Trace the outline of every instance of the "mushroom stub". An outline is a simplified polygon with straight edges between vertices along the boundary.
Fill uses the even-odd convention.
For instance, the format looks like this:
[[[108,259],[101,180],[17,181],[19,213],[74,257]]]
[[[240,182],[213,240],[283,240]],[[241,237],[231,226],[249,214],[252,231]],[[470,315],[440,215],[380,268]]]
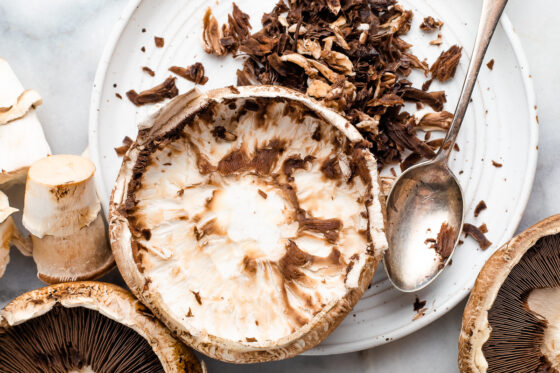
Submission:
[[[43,130],[36,113],[35,108],[41,104],[42,100],[38,93],[32,90],[25,90],[21,83],[5,59],[0,58],[0,186],[5,187],[11,184],[24,181],[27,170],[32,163],[50,154],[50,148],[45,138]]]
[[[459,345],[459,366],[462,372],[545,372],[552,373],[560,371],[560,214],[542,221],[516,237],[497,251],[488,261],[479,275],[464,312],[462,329]]]
[[[100,277],[114,266],[114,259],[110,249],[101,212],[100,204],[96,194],[93,178],[95,167],[92,162],[83,157],[75,155],[54,155],[35,162],[29,169],[25,194],[25,203],[22,223],[30,231],[33,244],[33,257],[37,265],[38,277],[43,281],[49,283],[94,279]]]
[[[375,161],[357,130],[342,117],[303,95],[284,88],[261,86],[219,89],[202,94],[195,90],[176,98],[140,126],[138,138],[125,157],[114,189],[110,209],[110,233],[113,250],[120,270],[131,289],[173,330],[188,344],[217,359],[239,363],[275,360],[290,357],[316,345],[333,330],[360,298],[366,288],[387,245],[384,230],[383,206]]]
[[[114,373],[134,372],[139,373],[201,373],[206,371],[205,367],[186,346],[174,338],[167,328],[152,316],[149,310],[135,299],[128,291],[114,285],[96,282],[79,282],[54,285],[24,294],[10,302],[0,313],[0,372],[47,372],[65,373],[69,372]]]
[[[11,215],[19,210],[10,207],[8,198],[4,193],[0,191],[0,277],[3,276],[10,259],[9,254],[11,245],[17,246],[21,253],[27,256],[31,256],[31,242],[29,238],[22,235],[18,228],[16,226]]]

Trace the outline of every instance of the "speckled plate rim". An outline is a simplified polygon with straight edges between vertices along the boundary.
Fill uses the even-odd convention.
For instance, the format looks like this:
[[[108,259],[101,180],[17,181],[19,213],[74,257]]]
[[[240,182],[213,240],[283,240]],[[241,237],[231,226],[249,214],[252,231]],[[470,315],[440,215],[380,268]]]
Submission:
[[[99,62],[94,81],[90,105],[88,139],[89,137],[89,154],[96,167],[100,169],[101,165],[99,157],[97,132],[102,91],[102,87],[108,67],[122,33],[133,13],[143,0],[130,0],[115,25],[105,47]],[[435,312],[430,313],[413,323],[408,323],[383,337],[387,338],[374,338],[347,343],[342,343],[327,347],[307,351],[304,355],[322,355],[339,354],[362,350],[385,344],[406,336],[430,324],[444,315],[453,308],[467,296],[474,285],[475,278],[474,276],[472,282],[468,287],[457,292],[451,297]],[[529,116],[527,120],[531,136],[529,142],[533,147],[538,147],[538,130],[536,100],[528,62],[520,40],[516,33],[508,16],[504,13],[501,20],[501,25],[510,43],[520,68],[527,103]],[[537,164],[538,152],[531,152],[527,162],[527,176],[523,184],[521,196],[514,213],[515,221],[506,232],[509,237],[513,236],[520,222],[529,199],[534,180]],[[106,185],[100,173],[96,173],[95,182],[100,200],[108,200]]]

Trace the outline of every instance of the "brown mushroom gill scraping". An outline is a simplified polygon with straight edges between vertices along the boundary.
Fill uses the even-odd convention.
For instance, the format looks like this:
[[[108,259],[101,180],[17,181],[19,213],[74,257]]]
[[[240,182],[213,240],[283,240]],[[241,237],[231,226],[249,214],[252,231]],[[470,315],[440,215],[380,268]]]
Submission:
[[[492,244],[486,237],[480,228],[466,222],[463,226],[463,232],[465,236],[469,236],[473,238],[478,244],[481,249],[484,250],[488,249]]]
[[[448,50],[442,53],[430,69],[432,77],[442,82],[448,81],[449,79],[453,78],[457,69],[462,53],[462,48],[456,45],[454,45]]]
[[[178,95],[178,89],[175,84],[175,78],[170,76],[162,83],[150,89],[138,93],[134,90],[129,90],[126,94],[130,101],[137,106],[141,106],[146,104],[157,103],[162,101],[168,98],[172,98]]]
[[[297,93],[277,87],[240,87],[211,91],[208,96],[193,93],[175,98],[160,118],[185,118],[160,123],[141,131],[123,166],[116,189],[111,207],[111,230],[118,264],[128,284],[171,327],[196,348],[221,360],[240,362],[254,362],[286,358],[314,346],[338,324],[363,292],[386,245],[376,164],[357,131],[342,118]],[[185,108],[187,114],[176,113],[180,100],[191,102]],[[132,239],[125,233],[130,228]]]
[[[204,19],[203,45],[208,53],[222,56],[230,52],[245,59],[243,69],[237,71],[238,85],[271,84],[285,86],[305,93],[321,101],[325,105],[345,114],[371,144],[370,148],[381,167],[402,160],[402,153],[407,150],[415,152],[426,144],[410,131],[401,132],[407,141],[398,141],[392,134],[409,121],[412,115],[402,110],[404,102],[409,101],[426,103],[438,111],[442,111],[445,100],[445,92],[424,92],[414,88],[406,78],[414,68],[428,74],[429,66],[410,52],[411,45],[400,38],[409,32],[413,14],[393,1],[354,0],[338,1],[279,1],[271,12],[262,16],[262,30],[249,34],[249,17],[235,6],[228,20],[221,28],[209,9]],[[441,61],[433,72],[438,79],[449,79],[454,73],[458,60],[454,53],[452,57]],[[433,157],[433,152],[418,153],[424,157]],[[237,23],[242,32],[231,32]],[[434,27],[441,27],[441,23],[433,20]]]
[[[0,371],[33,373],[46,372],[60,373],[77,372],[115,373],[120,372],[155,373],[206,373],[204,363],[200,363],[190,350],[174,338],[168,330],[141,304],[128,291],[113,285],[94,282],[79,282],[56,285],[26,293],[12,301],[0,312]]]
[[[173,66],[169,68],[169,72],[170,71],[194,83],[203,85],[207,83],[208,77],[204,75],[205,71],[204,66],[198,62],[185,68],[178,66]]]

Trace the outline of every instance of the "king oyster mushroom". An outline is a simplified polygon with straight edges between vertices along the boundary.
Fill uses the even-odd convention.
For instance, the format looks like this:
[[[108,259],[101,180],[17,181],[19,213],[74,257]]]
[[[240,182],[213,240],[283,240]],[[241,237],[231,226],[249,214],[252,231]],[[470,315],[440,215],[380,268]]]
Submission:
[[[16,246],[22,253],[27,256],[31,255],[31,242],[29,238],[22,235],[18,228],[16,226],[11,216],[14,213],[18,211],[17,209],[10,207],[8,198],[4,193],[0,191],[0,277],[3,276],[10,259],[9,254],[11,244],[12,245]]]
[[[0,372],[42,372],[65,373],[69,372],[98,373],[105,372],[118,373],[122,372],[149,373],[161,372],[172,373],[200,373],[206,371],[204,363],[200,363],[192,352],[172,335],[152,314],[127,291],[114,285],[96,282],[78,282],[54,285],[26,293],[11,301],[0,313]]]
[[[462,328],[459,344],[459,366],[462,372],[560,372],[560,215],[556,215],[537,224],[514,238],[498,250],[486,263],[478,277],[464,312]]]
[[[42,127],[35,112],[35,107],[41,104],[42,100],[39,94],[32,90],[25,90],[8,63],[0,57],[0,186],[5,187],[10,184],[24,181],[27,170],[32,163],[50,154],[50,148],[45,138]]]
[[[33,244],[33,257],[37,265],[38,277],[43,281],[49,283],[96,279],[114,267],[114,259],[110,249],[101,212],[100,203],[96,194],[93,177],[96,168],[88,158],[75,155],[53,155],[35,162],[29,169],[25,194],[25,202],[22,223],[29,230]]]
[[[384,230],[383,205],[375,160],[357,130],[342,117],[300,93],[280,87],[260,86],[218,89],[202,94],[195,90],[174,99],[140,127],[138,137],[124,159],[113,192],[110,208],[110,237],[117,264],[128,286],[187,344],[212,357],[229,362],[244,363],[277,360],[293,356],[318,344],[339,324],[365,291],[387,245]]]

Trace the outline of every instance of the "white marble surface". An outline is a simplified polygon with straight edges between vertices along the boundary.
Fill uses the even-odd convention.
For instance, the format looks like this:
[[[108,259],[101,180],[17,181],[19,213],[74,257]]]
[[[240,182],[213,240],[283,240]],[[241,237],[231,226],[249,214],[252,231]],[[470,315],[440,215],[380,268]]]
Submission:
[[[98,60],[114,23],[128,0],[26,0],[22,1],[0,0],[0,56],[8,60],[26,87],[36,89],[44,96],[44,104],[38,111],[53,151],[57,153],[80,153],[87,144],[88,114],[91,88]],[[560,27],[556,15],[560,9],[560,4],[555,0],[532,0],[530,8],[527,1],[512,1],[508,6],[507,11],[522,41],[532,70],[539,109],[540,129],[540,155],[533,193],[519,229],[524,229],[536,222],[560,211],[560,196],[557,189],[560,184],[560,107],[558,103],[560,80],[557,61],[560,57]],[[255,371],[284,372],[289,371],[322,372],[456,372],[457,340],[465,301],[445,316],[417,333],[381,347],[357,353],[325,357],[299,357],[282,362],[249,366],[237,366],[206,360],[211,372],[246,372]],[[36,278],[33,261],[18,254],[13,250],[11,263],[4,278],[0,279],[0,307],[25,289],[42,286]],[[23,189],[16,187],[7,191],[11,199],[21,208]],[[104,279],[121,282],[116,270]]]

